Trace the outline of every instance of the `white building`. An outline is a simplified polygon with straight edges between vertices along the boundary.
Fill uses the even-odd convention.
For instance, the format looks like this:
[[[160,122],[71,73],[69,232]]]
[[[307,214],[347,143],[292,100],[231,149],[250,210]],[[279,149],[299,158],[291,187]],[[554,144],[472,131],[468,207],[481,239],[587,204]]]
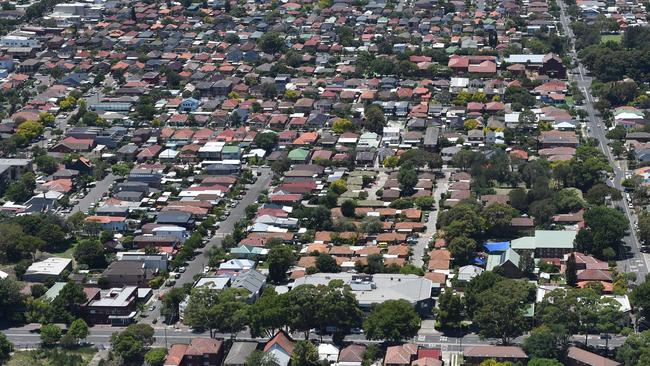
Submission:
[[[36,262],[29,266],[23,277],[24,280],[30,282],[43,282],[49,279],[55,279],[61,276],[65,270],[72,270],[72,260],[67,258],[52,257],[39,262]]]

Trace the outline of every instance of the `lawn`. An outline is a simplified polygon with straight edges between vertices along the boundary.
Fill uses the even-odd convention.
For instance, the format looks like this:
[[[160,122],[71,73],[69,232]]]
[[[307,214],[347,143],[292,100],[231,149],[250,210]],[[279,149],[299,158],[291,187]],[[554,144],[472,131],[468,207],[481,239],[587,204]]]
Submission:
[[[610,41],[617,42],[615,43],[620,43],[621,41],[622,35],[620,34],[610,34],[606,35],[601,35],[601,37],[600,42],[603,43]]]
[[[86,347],[73,350],[51,349],[42,349],[26,351],[16,351],[7,364],[7,366],[33,366],[37,365],[42,366],[82,366],[87,365],[97,351],[93,348]]]

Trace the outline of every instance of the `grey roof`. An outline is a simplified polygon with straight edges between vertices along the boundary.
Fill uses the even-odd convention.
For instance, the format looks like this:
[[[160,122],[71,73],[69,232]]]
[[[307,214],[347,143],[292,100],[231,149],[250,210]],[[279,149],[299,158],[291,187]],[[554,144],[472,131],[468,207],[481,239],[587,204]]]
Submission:
[[[224,362],[224,365],[239,365],[246,364],[247,359],[256,349],[258,345],[256,342],[240,342],[238,341],[233,343]]]
[[[252,269],[245,272],[239,274],[234,280],[231,287],[234,288],[242,288],[248,290],[252,294],[256,294],[264,285],[266,281],[266,276],[257,270]]]

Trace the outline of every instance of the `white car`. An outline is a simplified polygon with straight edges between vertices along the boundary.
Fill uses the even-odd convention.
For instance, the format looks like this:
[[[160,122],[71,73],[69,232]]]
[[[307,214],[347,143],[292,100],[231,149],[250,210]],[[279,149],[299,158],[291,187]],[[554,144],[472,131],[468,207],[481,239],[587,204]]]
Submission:
[[[209,266],[205,266],[203,270],[203,272],[204,274],[209,272],[210,271],[210,267]]]

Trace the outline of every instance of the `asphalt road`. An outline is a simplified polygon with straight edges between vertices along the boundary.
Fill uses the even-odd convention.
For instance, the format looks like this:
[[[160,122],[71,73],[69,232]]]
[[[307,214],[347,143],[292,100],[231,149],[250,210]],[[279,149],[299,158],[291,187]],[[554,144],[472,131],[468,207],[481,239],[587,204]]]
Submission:
[[[592,78],[587,74],[586,69],[580,61],[574,48],[575,36],[570,27],[570,22],[566,14],[565,4],[560,0],[561,15],[560,20],[566,35],[570,38],[572,47],[570,55],[577,63],[576,73],[569,76],[575,82],[585,95],[584,108],[588,115],[587,120],[588,131],[586,135],[596,138],[600,148],[607,158],[613,170],[613,176],[607,183],[619,190],[623,190],[622,183],[626,173],[611,153],[606,136],[606,127],[600,118],[594,106],[595,101],[590,89]],[[646,255],[641,252],[641,247],[633,226],[637,219],[634,211],[629,208],[627,200],[624,198],[615,204],[624,212],[630,222],[629,234],[623,239],[627,252],[626,257],[618,261],[618,266],[623,272],[636,273],[638,283],[643,282],[650,266]]]
[[[259,170],[261,174],[255,183],[250,186],[243,198],[235,207],[230,209],[230,214],[224,221],[219,223],[219,228],[204,248],[201,248],[193,261],[188,262],[185,272],[181,274],[180,278],[176,280],[174,287],[181,287],[187,283],[195,283],[194,277],[198,274],[203,273],[203,269],[208,263],[208,259],[202,254],[211,247],[215,246],[220,247],[224,236],[233,232],[235,223],[245,217],[245,208],[249,205],[254,203],[261,192],[269,187],[273,174],[269,168],[255,168],[252,170]],[[150,323],[155,319],[160,318],[160,311],[161,303],[157,297],[147,306],[154,305],[155,309],[150,312],[146,310],[146,318],[142,321]],[[166,287],[160,290],[164,292],[170,288]]]
[[[110,173],[100,181],[96,182],[96,184],[73,208],[70,212],[65,215],[66,219],[75,213],[80,211],[85,213],[89,210],[91,205],[98,202],[101,198],[103,194],[109,191],[109,186],[116,180],[116,176]]]
[[[425,347],[440,347],[445,351],[460,351],[465,346],[476,346],[492,344],[498,344],[496,339],[481,339],[477,334],[468,334],[461,337],[456,337],[440,335],[420,335],[411,340]],[[209,333],[194,332],[186,327],[177,327],[158,324],[154,326],[155,332],[155,346],[169,346],[175,343],[189,343],[191,339],[199,337],[209,337]],[[40,345],[40,335],[36,330],[41,326],[37,324],[32,324],[22,327],[3,330],[3,332],[18,349],[35,348]],[[114,327],[102,325],[90,328],[90,335],[85,339],[99,348],[108,348],[110,344],[110,338],[113,333],[123,331],[124,327]],[[375,341],[368,341],[363,334],[347,335],[345,341],[360,343],[378,343]],[[604,347],[606,342],[597,335],[589,335],[587,344],[591,346]],[[609,340],[608,345],[610,349],[621,345],[625,341],[624,337],[616,336]],[[267,341],[269,338],[251,338],[247,332],[240,332],[235,339],[242,340]],[[583,343],[585,339],[584,335],[575,335],[572,340],[577,343]],[[301,332],[292,334],[293,339],[301,339],[305,336]],[[230,334],[216,334],[215,338],[230,338]],[[514,343],[519,344],[523,342],[524,337],[515,338]],[[310,339],[322,339],[318,334],[311,334]],[[323,336],[322,341],[331,341],[331,336]]]
[[[422,267],[424,263],[422,259],[426,251],[427,251],[431,236],[435,234],[436,230],[436,225],[439,212],[440,212],[439,205],[442,193],[447,192],[450,174],[449,172],[444,172],[445,177],[437,180],[433,194],[434,198],[434,210],[430,211],[429,220],[425,223],[426,229],[423,235],[419,237],[416,244],[413,248],[413,252],[411,259],[412,264],[418,267]]]

